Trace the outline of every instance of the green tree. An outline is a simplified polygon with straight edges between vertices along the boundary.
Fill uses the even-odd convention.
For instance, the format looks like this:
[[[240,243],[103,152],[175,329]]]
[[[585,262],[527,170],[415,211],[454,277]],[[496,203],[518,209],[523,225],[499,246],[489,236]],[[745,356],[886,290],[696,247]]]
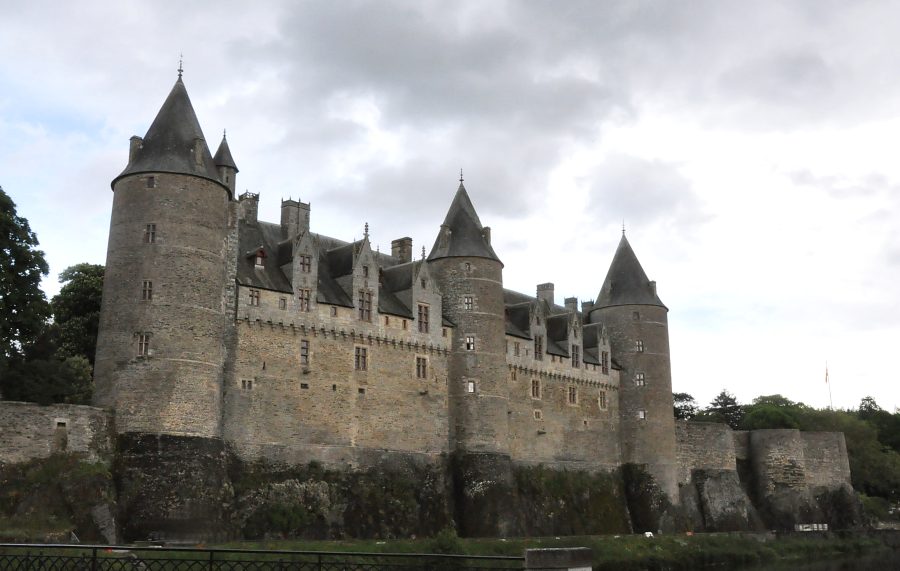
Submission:
[[[0,375],[11,361],[21,358],[24,346],[34,341],[43,328],[50,313],[46,297],[40,287],[41,278],[49,272],[43,252],[37,249],[39,243],[27,220],[17,215],[15,203],[0,187]]]
[[[104,266],[95,264],[81,263],[67,268],[59,275],[59,280],[63,285],[58,294],[52,298],[51,303],[54,319],[59,328],[58,353],[60,357],[83,356],[93,365],[95,357],[104,271]]]
[[[673,393],[674,411],[675,418],[681,420],[690,420],[694,418],[698,411],[698,406],[696,401],[693,396],[687,393]]]
[[[726,390],[722,390],[711,402],[709,407],[704,411],[708,417],[719,418],[733,429],[737,430],[741,423],[744,413],[743,407],[738,402],[735,396]]]

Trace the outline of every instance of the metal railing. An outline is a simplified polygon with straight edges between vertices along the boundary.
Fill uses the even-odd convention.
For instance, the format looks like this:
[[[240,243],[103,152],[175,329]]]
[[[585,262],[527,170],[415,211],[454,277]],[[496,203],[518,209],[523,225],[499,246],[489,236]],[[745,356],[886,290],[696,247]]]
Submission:
[[[486,571],[524,569],[524,557],[396,553],[360,553],[276,550],[220,549],[164,547],[147,547],[20,544],[0,544],[0,571],[237,571],[347,571],[370,570],[443,571]]]

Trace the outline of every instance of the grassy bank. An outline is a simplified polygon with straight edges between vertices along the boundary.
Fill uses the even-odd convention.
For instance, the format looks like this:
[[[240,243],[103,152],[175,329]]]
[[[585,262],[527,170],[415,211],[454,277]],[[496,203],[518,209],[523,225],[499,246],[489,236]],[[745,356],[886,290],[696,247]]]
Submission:
[[[700,534],[692,536],[671,535],[648,538],[636,535],[618,536],[596,536],[500,540],[494,539],[460,539],[447,532],[435,538],[411,540],[288,541],[246,542],[228,544],[220,547],[246,548],[389,553],[411,553],[415,552],[452,553],[475,555],[522,555],[525,549],[548,547],[590,547],[594,554],[594,569],[623,571],[652,570],[675,571],[724,566],[744,566],[781,561],[805,562],[866,554],[888,549],[880,540],[864,536],[795,536],[767,540],[762,536],[721,534]]]

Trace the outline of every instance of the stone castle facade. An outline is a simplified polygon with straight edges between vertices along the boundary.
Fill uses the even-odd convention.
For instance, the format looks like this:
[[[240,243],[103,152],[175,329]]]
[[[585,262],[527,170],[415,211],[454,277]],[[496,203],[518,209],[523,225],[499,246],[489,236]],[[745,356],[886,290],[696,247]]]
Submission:
[[[215,536],[233,497],[234,462],[274,469],[314,465],[345,472],[406,466],[442,476],[447,511],[463,534],[504,535],[522,533],[520,470],[538,465],[566,473],[611,474],[625,466],[639,466],[649,487],[631,494],[651,506],[678,506],[691,472],[685,457],[736,473],[734,444],[713,462],[702,455],[704,439],[731,438],[681,429],[682,441],[676,443],[666,309],[623,234],[595,302],[556,301],[552,283],[539,284],[534,295],[504,289],[501,262],[461,180],[430,250],[417,254],[410,238],[393,239],[391,254],[373,251],[366,226],[362,240],[348,241],[316,232],[309,203],[283,200],[278,224],[257,219],[258,194],[236,194],[237,167],[224,136],[214,156],[210,151],[180,75],[144,138],[132,137],[128,165],[112,182],[114,194],[95,372],[95,405],[114,411],[116,447],[121,458],[125,536],[200,530]],[[661,526],[663,507],[651,525]]]

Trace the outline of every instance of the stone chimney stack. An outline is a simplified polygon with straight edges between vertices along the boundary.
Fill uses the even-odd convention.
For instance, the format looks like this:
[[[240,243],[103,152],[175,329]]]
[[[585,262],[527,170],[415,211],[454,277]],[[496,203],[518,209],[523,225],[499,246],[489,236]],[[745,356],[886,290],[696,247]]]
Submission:
[[[401,260],[401,262],[408,262],[412,261],[412,239],[409,237],[403,237],[393,240],[391,243],[392,256]]]
[[[564,304],[568,311],[573,312],[571,313],[577,312],[578,308],[578,301],[577,297],[568,297],[564,299]]]
[[[483,237],[487,244],[491,246],[491,228],[487,226],[486,225],[483,229]]]
[[[552,283],[537,284],[537,298],[545,301],[552,306],[554,303],[554,284]]]
[[[139,150],[142,148],[143,140],[140,136],[132,136],[130,139],[129,160],[129,163],[133,162],[135,159]]]

